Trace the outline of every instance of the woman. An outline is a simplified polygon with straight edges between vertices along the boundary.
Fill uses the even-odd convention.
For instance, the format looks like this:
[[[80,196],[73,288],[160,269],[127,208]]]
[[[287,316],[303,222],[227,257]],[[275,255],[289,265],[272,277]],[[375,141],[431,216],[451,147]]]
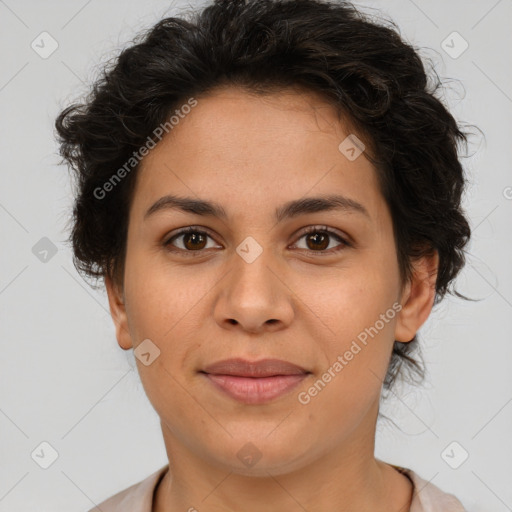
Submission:
[[[420,58],[393,30],[365,19],[351,4],[313,0],[219,0],[196,13],[194,19],[164,18],[137,43],[124,50],[95,86],[87,102],[64,109],[56,122],[63,156],[78,175],[72,238],[75,266],[87,276],[104,279],[119,347],[134,350],[144,390],[160,418],[169,464],[142,481],[99,504],[94,510],[136,512],[209,511],[452,512],[465,510],[459,500],[422,479],[414,471],[375,459],[374,446],[380,398],[406,370],[423,373],[414,355],[418,331],[462,267],[470,229],[460,205],[465,181],[456,146],[466,137],[430,87]]]

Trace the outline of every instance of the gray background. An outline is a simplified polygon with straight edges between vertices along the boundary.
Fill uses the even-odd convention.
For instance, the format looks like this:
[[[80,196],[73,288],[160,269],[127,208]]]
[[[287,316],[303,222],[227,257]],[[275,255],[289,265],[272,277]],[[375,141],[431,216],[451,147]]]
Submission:
[[[104,292],[91,289],[75,272],[66,238],[72,196],[68,172],[59,162],[52,124],[59,110],[82,94],[105,60],[115,55],[137,32],[165,15],[183,12],[185,3],[116,0],[30,1],[0,0],[0,104],[1,108],[0,269],[0,511],[76,512],[88,510],[100,501],[149,475],[167,462],[158,420],[141,387],[132,353],[118,348]],[[361,3],[369,13],[375,7],[396,21],[404,36],[434,61],[441,78],[457,78],[463,83],[452,82],[444,96],[458,119],[481,127],[486,138],[473,138],[472,157],[464,161],[471,184],[464,202],[474,233],[468,249],[468,263],[457,282],[460,292],[483,299],[475,304],[448,297],[433,313],[420,332],[429,373],[423,388],[401,388],[381,410],[397,423],[380,422],[377,437],[377,455],[386,461],[410,467],[426,479],[459,497],[469,511],[503,512],[512,510],[512,448],[510,440],[512,421],[511,335],[512,301],[511,231],[512,199],[511,147],[512,77],[510,62],[512,1],[376,0]],[[51,50],[51,41],[38,36],[46,30],[58,44],[57,50],[45,59],[30,46],[32,42]],[[450,35],[456,30],[470,47],[455,59],[440,46],[446,38],[453,54],[461,52],[463,40]],[[39,466],[50,458],[50,450],[40,443],[47,442],[58,452],[58,458],[47,470]],[[466,451],[470,456],[460,465]]]

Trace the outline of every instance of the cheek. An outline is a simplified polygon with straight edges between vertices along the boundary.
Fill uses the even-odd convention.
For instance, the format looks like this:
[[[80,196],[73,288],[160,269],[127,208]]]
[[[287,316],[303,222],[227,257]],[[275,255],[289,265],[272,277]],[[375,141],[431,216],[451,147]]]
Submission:
[[[199,286],[191,286],[190,282],[173,269],[171,274],[168,269],[154,263],[150,265],[127,266],[126,294],[127,298],[127,312],[134,348],[145,339],[150,339],[156,346],[160,352],[151,364],[146,366],[136,357],[136,362],[140,378],[148,398],[159,415],[164,418],[169,410],[178,411],[180,415],[187,416],[187,407],[191,408],[189,396],[185,390],[187,377],[183,375],[184,363],[190,350],[197,350],[201,343],[197,335],[200,329],[196,311],[200,306],[198,294],[205,294],[210,287],[203,284],[204,290]]]
[[[181,268],[168,265],[161,258],[132,254],[132,259],[127,259],[126,270],[126,295],[129,308],[128,314],[130,318],[132,327],[138,337],[147,337],[165,341],[169,334],[181,328],[182,318],[187,320],[199,296],[207,292],[208,288],[204,283],[191,283],[188,273]]]
[[[380,308],[377,301],[371,304],[367,301],[361,303],[359,308],[353,304],[347,303],[351,308],[338,316],[336,327],[336,337],[330,335],[323,347],[327,362],[320,370],[310,388],[305,390],[307,395],[302,397],[303,401],[311,400],[312,409],[319,415],[324,416],[327,422],[337,426],[331,433],[336,436],[336,428],[349,428],[365,416],[369,408],[378,403],[383,380],[386,374],[393,345],[394,321],[393,316],[396,312],[391,308]],[[383,321],[379,315],[389,313]],[[353,309],[360,309],[355,314]]]
[[[149,263],[138,262],[133,258],[131,266],[127,265],[127,276],[126,289],[128,306],[127,311],[131,333],[135,348],[142,340],[149,339],[159,348],[160,354],[154,364],[156,369],[150,371],[138,361],[139,374],[149,396],[162,393],[161,383],[166,382],[167,390],[165,394],[170,395],[179,390],[179,384],[170,377],[169,373],[181,382],[189,376],[183,375],[185,369],[190,370],[190,364],[186,364],[191,352],[196,352],[201,346],[203,342],[201,335],[204,331],[204,321],[209,312],[205,310],[204,301],[212,291],[216,279],[199,278],[197,270],[180,268],[160,262],[155,258]]]
[[[347,341],[372,326],[389,310],[393,313],[392,305],[397,300],[397,284],[392,269],[382,269],[377,266],[361,265],[359,269],[351,268],[336,273],[321,281],[313,292],[309,289],[307,293],[303,290],[304,302],[314,314],[319,327],[332,342],[333,346],[339,344],[341,339]],[[385,336],[389,334],[391,327],[388,321],[384,326],[379,322],[378,330]]]
[[[380,384],[386,373],[394,341],[394,330],[397,314],[397,277],[390,265],[376,261],[372,264],[362,265],[358,271],[351,269],[332,277],[323,289],[323,293],[310,294],[308,307],[317,314],[314,318],[318,328],[312,327],[311,331],[325,354],[322,358],[323,366],[320,371],[326,372],[322,380],[330,382],[326,385],[333,392],[324,397],[328,401],[334,400],[350,407],[357,407],[357,401],[373,399],[380,389]]]

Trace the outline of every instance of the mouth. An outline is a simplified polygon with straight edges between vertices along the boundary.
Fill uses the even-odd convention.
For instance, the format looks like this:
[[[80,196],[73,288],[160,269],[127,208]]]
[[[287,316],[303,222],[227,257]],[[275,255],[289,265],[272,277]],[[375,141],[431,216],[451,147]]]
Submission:
[[[312,373],[301,367],[283,360],[273,359],[266,359],[253,362],[238,358],[220,361],[211,365],[200,371],[216,389],[226,394],[237,401],[247,404],[261,404],[269,402],[289,392]]]

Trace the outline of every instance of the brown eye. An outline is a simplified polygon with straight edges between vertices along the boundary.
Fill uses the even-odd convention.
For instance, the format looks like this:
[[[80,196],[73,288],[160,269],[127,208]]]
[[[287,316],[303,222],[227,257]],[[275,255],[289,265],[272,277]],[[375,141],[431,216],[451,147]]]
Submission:
[[[194,233],[187,233],[183,235],[183,243],[186,248],[192,250],[203,249],[206,243],[206,237],[201,233],[198,232]]]
[[[350,245],[347,241],[334,231],[326,227],[313,226],[304,233],[298,240],[305,239],[306,247],[303,249],[315,252],[330,254],[341,250]],[[339,241],[338,247],[330,250],[325,250],[329,247],[332,238],[333,238]]]
[[[307,246],[301,249],[321,255],[325,254],[328,255],[339,251],[351,245],[335,231],[324,226],[312,226],[306,230],[298,240],[305,239]],[[206,231],[193,227],[184,228],[162,244],[171,252],[176,253],[194,255],[199,255],[205,252],[204,250],[213,246],[207,247],[208,239],[214,240]],[[333,239],[339,241],[338,246],[327,250],[331,244]]]
[[[313,250],[323,250],[327,248],[329,244],[329,235],[321,232],[314,232],[306,235],[307,245],[309,241],[310,243],[309,248]]]
[[[208,242],[208,238],[211,238],[208,233],[193,227],[189,227],[180,231],[165,242],[163,245],[173,252],[200,252],[205,249]],[[180,240],[181,238],[181,246],[175,245],[174,242]],[[177,247],[176,251],[170,247]]]

